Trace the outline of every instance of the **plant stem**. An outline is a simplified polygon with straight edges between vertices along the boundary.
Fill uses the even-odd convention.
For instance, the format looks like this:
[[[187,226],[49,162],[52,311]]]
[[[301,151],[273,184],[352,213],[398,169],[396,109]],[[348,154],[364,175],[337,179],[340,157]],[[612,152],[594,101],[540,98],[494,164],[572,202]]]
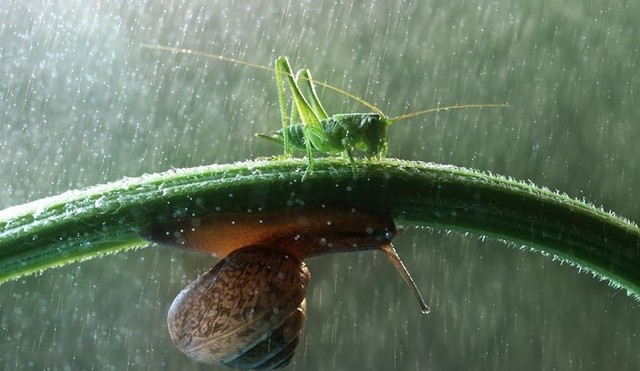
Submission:
[[[640,229],[631,222],[588,204],[551,191],[502,177],[457,167],[388,159],[381,161],[358,161],[358,177],[354,178],[350,164],[342,159],[326,158],[316,160],[313,171],[301,182],[306,166],[304,159],[250,161],[227,165],[216,165],[178,170],[132,178],[59,195],[0,211],[0,283],[48,268],[148,244],[136,232],[151,225],[162,225],[182,216],[201,216],[215,212],[278,212],[292,207],[331,204],[345,205],[389,213],[400,226],[425,226],[465,231],[506,240],[559,258],[597,273],[626,289],[632,296],[640,297]]]

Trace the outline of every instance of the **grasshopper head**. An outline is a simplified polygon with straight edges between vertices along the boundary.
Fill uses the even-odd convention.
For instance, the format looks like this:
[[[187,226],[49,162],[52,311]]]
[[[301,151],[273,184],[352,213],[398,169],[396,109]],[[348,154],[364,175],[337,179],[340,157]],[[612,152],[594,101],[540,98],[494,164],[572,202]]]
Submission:
[[[357,148],[362,151],[368,156],[381,158],[385,157],[387,149],[387,132],[388,120],[385,116],[374,113],[364,115],[360,122],[358,132],[359,132],[357,144]]]

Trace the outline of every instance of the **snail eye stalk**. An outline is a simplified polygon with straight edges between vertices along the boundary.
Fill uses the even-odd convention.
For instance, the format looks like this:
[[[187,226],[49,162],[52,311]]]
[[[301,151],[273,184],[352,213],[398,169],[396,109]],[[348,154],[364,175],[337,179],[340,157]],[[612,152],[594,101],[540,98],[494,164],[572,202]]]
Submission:
[[[391,243],[387,243],[389,244],[382,245],[381,249],[385,254],[391,263],[396,269],[400,274],[406,283],[407,283],[417,299],[423,314],[428,314],[430,311],[430,309],[425,302],[422,296],[410,274]]]

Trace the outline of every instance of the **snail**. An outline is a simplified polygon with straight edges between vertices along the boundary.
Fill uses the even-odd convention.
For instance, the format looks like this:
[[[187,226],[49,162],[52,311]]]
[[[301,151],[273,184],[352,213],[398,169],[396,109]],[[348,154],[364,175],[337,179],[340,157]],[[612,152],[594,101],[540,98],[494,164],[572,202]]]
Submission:
[[[156,226],[140,232],[141,236],[150,241],[215,255],[222,258],[213,268],[203,274],[181,291],[172,303],[168,313],[168,328],[173,341],[182,352],[193,359],[209,363],[218,363],[238,369],[274,369],[286,366],[291,360],[301,336],[306,312],[306,290],[311,277],[303,259],[327,253],[381,249],[411,288],[425,314],[430,312],[415,284],[391,243],[397,232],[394,222],[389,216],[352,209],[333,207],[299,208],[276,214],[218,213],[199,218],[183,219],[170,226]]]

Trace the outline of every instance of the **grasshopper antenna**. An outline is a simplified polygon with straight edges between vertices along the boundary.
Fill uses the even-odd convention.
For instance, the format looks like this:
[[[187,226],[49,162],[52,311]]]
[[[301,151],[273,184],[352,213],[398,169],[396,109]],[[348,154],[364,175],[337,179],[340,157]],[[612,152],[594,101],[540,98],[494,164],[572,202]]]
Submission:
[[[277,72],[274,68],[233,58],[188,49],[184,49],[167,46],[148,44],[142,44],[141,47],[147,49],[199,56],[228,62],[242,65],[271,72]],[[430,113],[472,108],[484,108],[511,107],[507,104],[467,104],[465,105],[457,105],[433,108],[404,114],[388,119],[388,124],[390,124],[413,117]],[[339,93],[367,107],[382,117],[388,117],[377,106],[349,92],[324,82],[314,80],[313,83]],[[286,74],[290,75],[295,78],[292,74]]]
[[[141,47],[147,49],[172,52],[175,53],[191,55],[205,57],[247,66],[271,72],[277,72],[274,68],[269,67],[258,64],[245,61],[220,55],[206,53],[194,50],[177,48],[173,47],[149,44],[142,44]],[[384,117],[386,116],[380,109],[371,103],[355,95],[344,90],[324,82],[313,80],[314,84],[321,86],[339,93],[354,100],[372,110],[376,113]],[[289,75],[295,78],[293,74],[284,73]]]
[[[441,112],[445,111],[454,110],[474,108],[485,108],[508,107],[511,105],[507,104],[467,104],[465,105],[457,105],[441,107],[433,108],[400,115],[389,119],[389,125],[398,121],[404,120],[413,117],[430,113]]]
[[[253,63],[220,55],[211,54],[194,50],[177,48],[173,47],[158,45],[146,44],[142,44],[141,47],[145,49],[173,52],[174,53],[192,55],[215,59],[247,66],[268,71],[275,72],[275,69],[258,64]]]

